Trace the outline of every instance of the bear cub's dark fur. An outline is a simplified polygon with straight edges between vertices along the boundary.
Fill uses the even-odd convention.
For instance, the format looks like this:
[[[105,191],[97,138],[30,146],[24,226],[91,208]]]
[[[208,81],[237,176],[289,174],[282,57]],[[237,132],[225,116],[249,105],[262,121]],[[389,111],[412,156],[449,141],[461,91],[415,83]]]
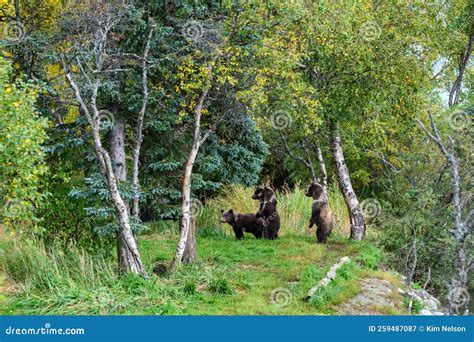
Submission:
[[[264,238],[272,240],[278,238],[278,232],[280,228],[280,218],[279,214],[277,210],[277,202],[275,194],[273,190],[269,187],[265,186],[266,187],[257,187],[252,195],[252,199],[260,201],[259,211],[257,212],[256,217],[263,218],[265,226],[264,233]]]
[[[316,234],[318,243],[326,243],[327,239],[330,234],[332,230],[334,225],[333,220],[332,213],[328,203],[328,200],[321,185],[313,181],[309,186],[305,194],[308,197],[313,197],[312,212],[309,222],[310,229],[315,223],[317,227]]]
[[[236,237],[239,240],[244,237],[244,232],[253,234],[257,239],[261,238],[263,236],[264,226],[264,222],[262,218],[257,218],[255,214],[246,214],[234,213],[232,209],[227,211],[221,210],[221,222],[230,224],[232,227]]]

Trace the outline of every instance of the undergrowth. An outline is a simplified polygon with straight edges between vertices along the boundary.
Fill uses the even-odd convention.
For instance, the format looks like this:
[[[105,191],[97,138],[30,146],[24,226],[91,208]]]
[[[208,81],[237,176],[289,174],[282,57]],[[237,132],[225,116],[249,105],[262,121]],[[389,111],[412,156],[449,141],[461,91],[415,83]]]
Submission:
[[[248,235],[241,241],[237,241],[230,229],[219,222],[220,209],[234,208],[238,212],[254,212],[258,203],[250,201],[251,189],[233,188],[232,192],[224,192],[221,198],[209,201],[198,218],[198,261],[189,265],[182,265],[171,273],[158,277],[151,273],[155,262],[170,262],[175,251],[178,231],[176,222],[166,221],[150,225],[149,234],[139,238],[139,247],[143,261],[151,277],[148,281],[136,275],[118,276],[115,257],[92,254],[75,245],[62,248],[50,244],[46,246],[39,241],[21,240],[13,238],[0,240],[0,265],[4,281],[11,285],[0,306],[0,314],[41,314],[64,315],[142,314],[159,315],[192,314],[320,314],[335,313],[338,304],[356,294],[360,277],[374,271],[382,259],[382,252],[369,241],[356,242],[348,240],[344,227],[338,224],[326,245],[316,244],[314,232],[306,229],[311,199],[304,196],[303,189],[277,194],[282,222],[281,237],[274,241],[256,239]],[[353,260],[338,270],[336,279],[325,288],[318,291],[309,304],[302,301],[310,289],[322,279],[330,267],[344,256],[348,256]],[[273,292],[283,288],[290,298],[283,305],[275,304],[271,297]],[[335,197],[332,208],[338,222],[343,222],[345,217],[337,217],[343,201]]]

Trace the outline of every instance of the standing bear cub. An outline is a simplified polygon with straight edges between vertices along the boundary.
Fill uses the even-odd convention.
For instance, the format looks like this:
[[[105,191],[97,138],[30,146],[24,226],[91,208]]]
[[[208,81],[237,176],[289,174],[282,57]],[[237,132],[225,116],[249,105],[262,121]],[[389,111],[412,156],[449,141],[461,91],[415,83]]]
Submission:
[[[257,200],[257,198],[260,202],[259,210],[256,215],[257,218],[263,218],[264,222],[264,238],[272,240],[278,238],[278,232],[280,228],[280,218],[279,214],[277,210],[277,202],[274,190],[267,186],[263,187],[260,186],[255,189],[252,199]]]
[[[234,213],[232,209],[227,211],[221,210],[221,222],[230,224],[232,227],[236,237],[239,240],[243,239],[244,235],[244,232],[253,234],[257,239],[261,238],[263,234],[264,228],[264,223],[263,219],[257,218],[255,214],[246,214]]]
[[[333,221],[332,213],[329,206],[327,198],[321,185],[313,181],[309,186],[305,194],[308,197],[313,197],[312,212],[309,222],[310,229],[315,223],[317,227],[316,234],[318,243],[326,243],[327,239],[331,232],[334,224]]]

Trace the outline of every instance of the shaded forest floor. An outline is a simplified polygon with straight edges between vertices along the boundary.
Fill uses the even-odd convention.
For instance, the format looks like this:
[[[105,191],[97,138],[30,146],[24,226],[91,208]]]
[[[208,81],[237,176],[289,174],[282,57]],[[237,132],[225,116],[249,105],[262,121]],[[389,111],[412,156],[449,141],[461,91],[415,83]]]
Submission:
[[[0,242],[0,256],[5,260],[0,278],[0,314],[180,314],[203,315],[307,315],[330,314],[400,314],[403,310],[402,301],[396,289],[401,286],[399,277],[393,273],[377,270],[383,254],[368,241],[358,242],[349,241],[341,235],[333,234],[326,245],[315,244],[313,235],[286,233],[276,241],[258,240],[249,235],[242,241],[237,241],[229,234],[205,233],[198,237],[198,262],[180,267],[176,272],[146,281],[136,276],[117,278],[113,258],[98,258],[73,247],[64,253],[55,251],[45,252],[43,247],[34,244],[23,246],[11,240]],[[140,238],[140,250],[145,264],[150,271],[156,262],[170,262],[175,249],[177,238],[176,232],[167,231],[151,233]],[[337,271],[336,278],[326,287],[317,291],[310,302],[302,301],[308,291],[322,279],[331,266],[346,255],[352,260]],[[357,300],[364,292],[368,281],[372,283],[378,280],[391,289],[382,294],[388,300],[370,303],[370,299]]]

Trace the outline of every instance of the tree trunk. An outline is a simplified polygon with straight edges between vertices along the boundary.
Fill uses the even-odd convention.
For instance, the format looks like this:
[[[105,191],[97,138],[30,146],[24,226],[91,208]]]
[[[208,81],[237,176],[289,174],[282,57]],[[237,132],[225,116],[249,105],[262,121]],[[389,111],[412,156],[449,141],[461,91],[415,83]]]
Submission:
[[[113,163],[113,169],[115,177],[118,182],[126,181],[127,174],[126,171],[126,165],[125,142],[125,124],[123,118],[116,116],[117,109],[112,109],[111,111],[114,115],[114,126],[111,130],[110,143],[110,156]]]
[[[108,187],[109,192],[116,211],[116,215],[119,225],[119,229],[117,235],[119,260],[119,270],[125,273],[129,272],[136,273],[148,278],[140,257],[135,239],[134,239],[129,221],[128,207],[122,198],[119,192],[117,179],[116,179],[112,162],[110,155],[103,147],[100,139],[99,126],[99,115],[96,109],[94,115],[91,120],[92,124],[92,132],[94,141],[94,145],[99,162],[101,173]]]
[[[459,101],[460,94],[461,94],[463,78],[465,71],[466,67],[467,67],[470,60],[470,56],[472,52],[474,41],[474,32],[470,34],[468,43],[466,49],[461,53],[459,57],[458,74],[451,88],[448,101],[449,107],[456,105]]]
[[[182,215],[180,219],[180,235],[175,256],[171,268],[183,262],[190,262],[195,260],[196,258],[195,222],[192,211],[191,190],[191,183],[192,171],[199,148],[199,143],[195,142],[192,148],[186,164],[183,178],[182,193]],[[184,256],[186,256],[186,261],[184,257]]]
[[[186,164],[183,182],[183,204],[182,202],[183,213],[181,223],[181,229],[187,229],[187,237],[184,246],[183,253],[181,256],[181,262],[188,263],[196,260],[196,247],[195,224],[194,214],[192,210],[191,190],[192,172],[195,160],[200,147],[199,143],[195,143],[192,148],[190,155]]]
[[[311,177],[313,181],[317,181],[317,178],[316,173],[314,169],[310,154],[307,146],[305,142],[303,144],[303,151],[305,156],[304,160],[307,161],[304,163],[308,169],[310,173]]]
[[[203,105],[211,86],[211,78],[212,66],[209,64],[208,69],[209,73],[204,91],[199,98],[198,102],[194,111],[194,123],[193,144],[185,167],[183,179],[182,192],[182,216],[180,222],[180,236],[176,250],[175,256],[170,267],[172,269],[179,264],[183,262],[193,262],[196,258],[196,249],[195,222],[192,210],[191,192],[192,170],[200,147],[208,137],[211,131],[210,129],[203,137],[201,130],[201,120]]]
[[[469,238],[470,232],[469,221],[473,218],[468,216],[464,223],[462,219],[462,210],[459,165],[455,155],[454,141],[451,139],[451,152],[446,156],[450,164],[452,177],[451,184],[453,192],[453,197],[455,216],[455,227],[454,236],[456,244],[456,253],[453,264],[456,271],[452,278],[449,286],[450,290],[447,297],[450,315],[459,314],[467,314],[468,310],[469,296],[467,295],[468,291],[469,273],[472,263],[470,259]]]
[[[111,131],[110,142],[110,157],[111,157],[114,175],[118,183],[126,181],[127,177],[126,168],[125,137],[125,124],[123,118],[116,115],[117,109],[112,107],[111,111],[114,115],[114,126]],[[119,231],[117,234],[117,250],[119,270],[122,272],[127,272],[127,270],[135,268],[136,266],[131,258],[129,248],[123,236],[123,232]],[[128,202],[124,200],[123,202],[128,217],[129,213],[129,207]]]
[[[196,233],[195,218],[196,217],[192,216],[190,222],[188,237],[186,243],[186,245],[182,259],[183,264],[184,263],[189,263],[194,261],[197,259],[196,246]]]
[[[321,184],[326,195],[327,196],[328,195],[327,190],[328,185],[327,176],[327,172],[326,167],[321,148],[320,147],[316,142],[315,146],[315,150],[318,162],[321,179]]]
[[[349,214],[351,228],[350,238],[356,240],[362,240],[365,236],[365,222],[359,201],[353,189],[348,169],[344,158],[340,133],[337,127],[331,122],[330,129],[330,135],[331,133],[330,143],[338,181],[340,189],[343,195]]]

